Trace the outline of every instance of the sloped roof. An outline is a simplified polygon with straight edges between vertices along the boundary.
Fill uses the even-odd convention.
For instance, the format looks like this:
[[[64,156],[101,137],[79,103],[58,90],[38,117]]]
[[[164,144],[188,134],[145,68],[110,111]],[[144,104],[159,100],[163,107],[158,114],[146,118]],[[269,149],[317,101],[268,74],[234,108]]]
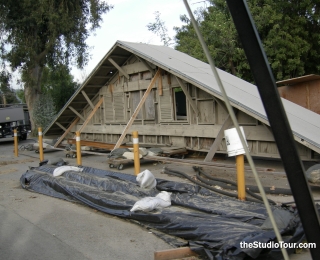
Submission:
[[[133,54],[152,63],[159,67],[212,94],[218,98],[222,99],[220,90],[209,65],[190,56],[165,46],[159,46],[141,43],[136,43],[117,41],[110,51],[103,58],[80,88],[76,92],[45,131],[44,134],[58,134],[53,131],[62,130],[54,127],[54,123],[58,122],[63,125],[70,124],[75,115],[72,111],[67,111],[66,107],[70,105],[79,111],[83,109],[87,103],[84,98],[80,93],[83,89],[91,99],[97,94],[100,88],[108,83],[116,69],[107,59],[111,56],[120,66]],[[269,125],[267,117],[256,86],[230,74],[221,70],[217,70],[220,76],[229,98],[233,106],[263,122]],[[287,100],[282,99],[295,139],[304,145],[320,153],[320,115],[306,109]]]

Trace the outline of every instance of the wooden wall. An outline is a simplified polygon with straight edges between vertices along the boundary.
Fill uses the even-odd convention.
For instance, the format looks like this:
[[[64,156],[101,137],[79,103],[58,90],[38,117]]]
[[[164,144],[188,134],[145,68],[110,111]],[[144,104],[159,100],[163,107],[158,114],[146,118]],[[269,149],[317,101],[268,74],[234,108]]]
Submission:
[[[176,92],[181,92],[181,88],[175,76],[166,71],[162,70],[161,79],[162,85],[158,79],[123,142],[131,142],[131,132],[137,130],[139,134],[140,144],[165,146],[169,145],[186,147],[191,150],[207,152],[210,148],[222,125],[229,115],[223,102],[206,92],[190,84],[185,84],[191,100],[186,99],[185,115],[179,115],[179,100],[176,100]],[[81,138],[86,140],[116,143],[144,93],[151,81],[152,75],[145,65],[133,56],[122,68],[130,75],[129,81],[120,73],[114,76],[112,83],[101,88],[99,95],[93,102],[95,105],[102,96],[103,103],[88,124],[81,133]],[[278,151],[269,127],[239,110],[237,116],[239,123],[243,126],[249,147],[252,155],[273,158],[279,158]],[[297,142],[298,151],[304,161],[320,156]],[[226,147],[223,139],[217,153],[226,153]],[[92,109],[88,106],[82,113],[85,119]],[[199,114],[195,112],[191,105],[192,102],[197,107]],[[80,128],[83,121],[79,121],[76,129]],[[155,66],[151,65],[156,70]]]

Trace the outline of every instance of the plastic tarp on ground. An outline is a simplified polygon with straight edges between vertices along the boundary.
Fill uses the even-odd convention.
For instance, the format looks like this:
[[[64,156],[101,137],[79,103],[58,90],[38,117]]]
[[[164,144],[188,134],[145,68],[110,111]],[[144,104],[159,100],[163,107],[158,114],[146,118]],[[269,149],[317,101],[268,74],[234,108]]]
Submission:
[[[62,199],[81,202],[100,211],[136,222],[153,231],[157,235],[172,245],[177,246],[189,246],[193,250],[211,259],[267,259],[282,259],[280,250],[262,249],[257,248],[245,249],[240,249],[240,241],[264,243],[275,240],[275,235],[272,229],[261,229],[267,218],[267,213],[263,204],[246,202],[242,202],[235,199],[219,195],[204,188],[194,185],[158,179],[156,188],[149,190],[142,189],[135,180],[135,176],[87,167],[83,167],[83,172],[68,171],[58,177],[52,176],[55,166],[44,165],[36,168],[32,168],[22,175],[20,181],[23,188],[40,193]],[[147,213],[142,211],[129,212],[133,205],[139,200],[145,197],[154,197],[161,191],[172,192],[171,199],[172,206],[156,211]],[[286,220],[280,222],[286,223],[286,226],[280,230],[285,242],[300,242],[304,237],[303,230],[297,214],[286,209],[272,207],[277,212],[285,211]]]

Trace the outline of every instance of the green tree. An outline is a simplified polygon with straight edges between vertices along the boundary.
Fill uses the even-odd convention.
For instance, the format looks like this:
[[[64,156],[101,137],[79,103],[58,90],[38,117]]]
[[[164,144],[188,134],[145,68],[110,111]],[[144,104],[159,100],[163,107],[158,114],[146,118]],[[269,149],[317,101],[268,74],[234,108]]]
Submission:
[[[54,110],[57,114],[63,107],[74,93],[79,86],[78,82],[75,82],[73,77],[70,73],[70,71],[68,67],[62,64],[58,64],[58,65],[52,68],[44,67],[43,72],[41,85],[41,89],[44,94],[47,94],[51,97],[54,104]]]
[[[53,99],[49,94],[41,94],[34,104],[34,109],[32,112],[32,116],[34,119],[35,128],[38,129],[38,127],[42,127],[42,129],[45,129],[54,118],[56,115],[55,111],[55,107]]]
[[[294,0],[281,1],[269,0],[247,0],[247,2],[267,55],[270,64],[276,79],[279,80],[320,72],[320,66],[318,62],[320,53],[320,29],[319,25],[320,5],[318,1],[306,0],[302,1]],[[212,56],[216,62],[216,66],[248,81],[253,81],[249,66],[225,0],[210,0],[211,4],[208,8],[198,11],[198,22]],[[185,24],[181,27],[175,28],[176,32],[175,40],[177,44],[176,49],[186,53],[201,60],[206,61],[205,57],[189,20],[185,15],[180,18]]]
[[[19,68],[22,73],[22,80],[24,84],[25,97],[31,117],[30,119],[33,130],[35,126],[33,118],[34,101],[38,99],[41,92],[41,81],[44,66],[54,67],[58,64],[64,64],[68,66],[75,63],[79,67],[83,67],[87,62],[89,58],[88,51],[88,47],[85,41],[91,32],[100,26],[102,19],[102,15],[112,8],[108,3],[102,0],[18,0],[0,0],[0,54],[2,59],[8,61],[13,69]]]
[[[10,87],[10,84],[11,76],[9,72],[5,70],[2,70],[0,73],[0,96],[1,96],[0,100],[0,104],[3,104],[1,105],[5,106],[8,104],[20,103],[19,102],[19,101],[14,90]]]

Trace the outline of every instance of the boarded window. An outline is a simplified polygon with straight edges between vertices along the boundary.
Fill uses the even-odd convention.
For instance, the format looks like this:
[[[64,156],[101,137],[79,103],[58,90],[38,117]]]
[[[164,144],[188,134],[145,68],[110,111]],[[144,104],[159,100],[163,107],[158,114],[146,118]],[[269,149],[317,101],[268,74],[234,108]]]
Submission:
[[[155,118],[155,111],[154,96],[154,92],[152,89],[148,96],[145,102],[145,106],[144,104],[145,110],[145,119],[150,120],[154,120]]]
[[[132,103],[132,109],[131,116],[137,107],[141,99],[140,96],[140,91],[130,92]],[[140,109],[140,110],[136,118],[136,119],[140,119],[141,121],[142,117],[142,109]]]
[[[163,95],[159,97],[160,109],[160,120],[163,121],[171,121],[173,120],[172,113],[173,115],[172,107],[173,109],[172,99],[171,88],[164,88],[163,91]]]

